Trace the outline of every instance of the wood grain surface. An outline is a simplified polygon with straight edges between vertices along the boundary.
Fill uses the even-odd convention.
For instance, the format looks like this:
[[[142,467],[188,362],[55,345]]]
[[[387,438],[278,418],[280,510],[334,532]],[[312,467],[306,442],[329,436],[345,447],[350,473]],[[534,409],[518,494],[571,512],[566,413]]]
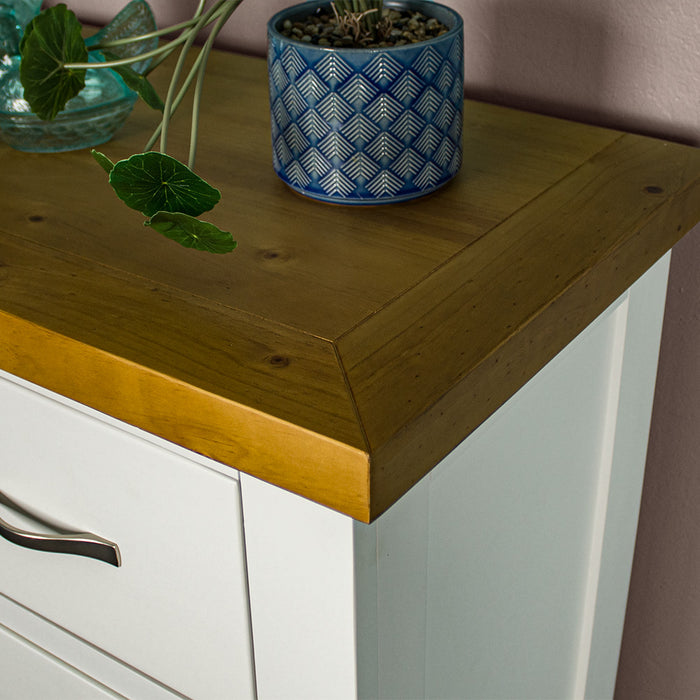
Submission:
[[[0,367],[172,441],[366,522],[378,516],[541,368],[700,219],[700,152],[690,147],[469,101],[465,105],[464,168],[448,186],[421,201],[378,207],[338,207],[307,200],[288,190],[272,171],[265,61],[216,51],[209,62],[197,170],[222,191],[222,201],[208,219],[234,233],[240,247],[230,256],[212,256],[187,250],[142,226],[142,217],[121,205],[85,151],[46,155],[19,153],[0,143]],[[114,160],[142,149],[155,119],[139,104],[117,138],[100,148]],[[184,113],[176,118],[171,138],[172,154],[186,158],[188,123]]]

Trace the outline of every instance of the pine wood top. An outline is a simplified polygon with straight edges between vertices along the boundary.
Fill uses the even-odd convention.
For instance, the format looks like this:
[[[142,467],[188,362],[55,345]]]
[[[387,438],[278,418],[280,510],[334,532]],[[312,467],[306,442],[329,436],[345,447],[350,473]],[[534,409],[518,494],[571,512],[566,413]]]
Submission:
[[[210,60],[206,93],[219,99],[204,108],[197,170],[222,190],[223,200],[209,219],[234,233],[239,250],[222,257],[189,251],[141,226],[142,217],[120,205],[85,152],[50,155],[19,154],[0,143],[0,364],[2,368],[174,442],[365,521],[377,517],[527,381],[700,219],[700,149],[473,102],[465,103],[464,168],[452,183],[426,200],[367,209],[328,206],[294,195],[272,171],[265,61],[217,52]],[[139,106],[118,137],[102,148],[114,160],[142,148],[153,123],[147,109]],[[174,127],[175,156],[186,157],[186,127]]]

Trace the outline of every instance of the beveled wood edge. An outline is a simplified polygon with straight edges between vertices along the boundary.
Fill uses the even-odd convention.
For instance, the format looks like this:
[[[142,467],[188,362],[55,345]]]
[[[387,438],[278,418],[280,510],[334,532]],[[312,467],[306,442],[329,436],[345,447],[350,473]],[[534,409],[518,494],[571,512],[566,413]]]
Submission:
[[[215,394],[362,451],[366,451],[366,441],[359,427],[353,402],[333,344],[328,340],[216,302],[167,284],[153,284],[144,277],[9,233],[2,233],[0,245],[0,310],[46,329],[117,356]],[[18,343],[17,352],[32,350]]]
[[[482,239],[463,249],[430,277],[410,289],[384,310],[339,339],[341,363],[349,377],[373,454],[421,413],[427,411],[450,389],[560,294],[574,281],[630,237],[634,237],[666,202],[700,196],[700,152],[680,146],[671,157],[664,142],[632,135],[622,135],[503,222]],[[528,259],[533,255],[544,284],[530,284],[526,294],[518,287],[520,275],[528,275]],[[576,227],[576,237],[572,241],[556,232],[567,223]],[[478,307],[478,326],[464,316],[466,332],[461,334],[460,318]],[[682,220],[680,228],[686,231],[700,217],[700,209]],[[541,241],[564,242],[553,259]],[[631,200],[619,204],[616,182]],[[454,337],[439,334],[454,320]],[[637,255],[645,255],[646,241],[641,239]],[[669,248],[673,243],[679,232],[669,232]],[[552,213],[564,208],[560,219],[552,220]],[[575,244],[571,255],[566,251],[570,242]],[[498,297],[504,287],[511,296]],[[602,188],[607,194],[601,198],[596,191]],[[588,242],[595,227],[595,241]],[[657,261],[649,256],[649,266]]]
[[[363,451],[140,365],[47,329],[0,310],[3,335],[0,341],[0,367],[8,372],[178,445],[290,491],[364,522],[369,522],[369,456]]]
[[[495,349],[425,412],[406,425],[372,453],[370,521],[374,521],[485,421],[534,376],[680,240],[689,228],[676,222],[700,219],[700,198],[676,197],[657,208],[646,223],[633,235],[611,250],[605,258],[576,279],[526,324]],[[643,255],[639,254],[639,239],[645,240]],[[556,323],[563,314],[567,324]]]

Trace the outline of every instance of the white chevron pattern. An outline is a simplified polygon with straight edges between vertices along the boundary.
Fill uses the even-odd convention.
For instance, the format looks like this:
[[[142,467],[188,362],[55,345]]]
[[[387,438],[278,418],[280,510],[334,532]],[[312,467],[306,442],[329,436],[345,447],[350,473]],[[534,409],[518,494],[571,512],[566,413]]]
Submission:
[[[289,82],[289,79],[282,63],[278,58],[271,63],[269,68],[270,78],[275,88],[278,92],[283,90]]]
[[[403,105],[387,93],[382,93],[368,105],[364,112],[368,116],[377,123],[383,120],[394,121],[403,111]]]
[[[423,80],[410,70],[406,70],[402,75],[393,85],[393,93],[396,98],[404,104],[416,98],[425,86]]]
[[[383,52],[379,54],[365,67],[364,72],[371,80],[380,85],[384,86],[394,80],[402,71],[402,65],[391,57],[389,53]]]
[[[310,139],[318,138],[326,135],[331,130],[331,126],[315,111],[308,111],[298,120],[298,124],[305,136]]]
[[[319,103],[317,107],[318,112],[328,121],[336,120],[341,121],[345,120],[354,113],[353,109],[337,92],[332,92]]]
[[[337,169],[333,169],[323,178],[318,182],[329,195],[335,195],[348,196],[355,188],[355,183],[341,172]]]
[[[413,64],[413,68],[424,78],[428,78],[436,73],[443,61],[444,60],[438,51],[431,46],[429,46],[422,50],[416,61]]]
[[[422,94],[414,105],[415,109],[422,117],[427,119],[430,115],[435,113],[440,106],[443,100],[441,93],[430,85]]]
[[[378,94],[378,90],[373,83],[360,74],[356,74],[341,87],[339,89],[340,94],[350,103],[358,107],[363,107]]]
[[[329,88],[325,82],[321,79],[319,75],[312,70],[307,70],[300,78],[297,83],[300,93],[308,100],[315,98],[317,101],[329,92]]]
[[[460,35],[452,41],[447,53],[447,57],[450,63],[454,66],[461,66],[462,64],[464,50],[463,39]]]
[[[415,179],[416,184],[423,188],[430,188],[435,186],[443,176],[442,169],[437,166],[434,162],[427,162],[418,174]]]
[[[281,62],[289,78],[294,79],[307,67],[305,61],[296,49],[289,44],[284,50],[281,56]]]
[[[433,162],[438,164],[443,168],[447,168],[449,163],[451,160],[455,150],[455,146],[451,139],[445,136],[440,143],[433,156]]]
[[[389,132],[383,131],[374,139],[368,144],[365,150],[370,156],[379,161],[385,158],[392,160],[401,152],[403,145],[398,139]]]
[[[410,148],[406,148],[396,160],[392,163],[392,170],[402,177],[412,176],[416,174],[426,162],[422,156],[414,150]]]
[[[454,83],[455,79],[455,73],[452,65],[448,62],[443,62],[436,76],[435,84],[442,94],[448,94]]]
[[[302,155],[299,161],[303,166],[306,172],[311,175],[322,176],[331,169],[332,165],[322,154],[317,148],[310,148]]]
[[[370,119],[366,117],[361,113],[357,113],[346,122],[340,130],[342,134],[348,138],[355,145],[367,142],[379,132],[380,128]]]
[[[301,163],[295,160],[290,164],[286,170],[291,183],[298,186],[309,186],[311,179]]]
[[[281,97],[277,97],[272,104],[271,109],[273,120],[273,124],[283,129],[291,122],[291,118],[284,105]]]
[[[342,169],[353,181],[366,180],[372,177],[379,170],[379,166],[374,160],[364,153],[359,152],[353,155]]]
[[[282,94],[282,100],[287,110],[292,117],[297,118],[307,110],[307,103],[295,84],[292,83],[286,88]]]
[[[373,194],[378,197],[389,196],[393,196],[401,189],[403,182],[399,177],[387,170],[382,170],[374,179],[367,183],[367,189]]]
[[[330,159],[337,158],[341,160],[347,159],[356,151],[353,145],[348,141],[337,131],[333,131],[325,138],[319,142],[319,148],[324,155]]]
[[[338,84],[354,73],[353,70],[347,62],[342,59],[338,53],[330,52],[315,65],[314,69],[329,86],[332,90]]]
[[[414,143],[415,148],[423,155],[427,157],[431,153],[436,149],[441,140],[442,135],[438,129],[431,124],[428,124],[419,137]]]
[[[299,153],[305,150],[310,144],[296,123],[293,123],[283,132],[285,141],[293,154]]]
[[[456,111],[452,103],[448,100],[443,100],[439,108],[434,117],[434,123],[444,132],[448,132],[455,116]]]
[[[274,142],[274,153],[281,163],[285,165],[293,159],[293,155],[286,142],[283,136],[279,135]]]

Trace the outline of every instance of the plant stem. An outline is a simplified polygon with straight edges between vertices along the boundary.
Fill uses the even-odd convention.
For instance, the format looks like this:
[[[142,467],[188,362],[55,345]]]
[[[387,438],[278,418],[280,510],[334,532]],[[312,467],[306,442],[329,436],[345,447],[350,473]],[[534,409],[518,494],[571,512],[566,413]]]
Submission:
[[[179,45],[189,43],[190,46],[202,28],[218,18],[217,8],[224,4],[229,0],[220,0],[201,18],[201,14],[206,0],[200,0],[199,5],[192,19],[160,30],[141,35],[94,45],[88,50],[96,50],[135,43],[165,34],[171,33],[180,29],[185,29],[178,37],[150,51],[111,61],[90,62],[82,63],[67,63],[62,66],[66,69],[71,70],[112,68],[152,58],[169,55]]]
[[[227,8],[233,0],[217,0],[209,10],[200,16],[196,25],[182,33],[187,36],[181,51],[171,79],[165,101],[160,134],[160,152],[165,153],[167,149],[167,140],[169,124],[173,108],[173,102],[175,98],[175,93],[184,65],[188,52],[200,31],[212,21],[225,13]],[[204,4],[200,1],[198,12]]]
[[[190,87],[192,82],[197,74],[204,55],[200,52],[197,56],[177,95],[174,99],[172,105],[171,114],[175,112],[184,98]],[[151,150],[161,133],[162,127],[162,122],[160,122],[144,147],[144,151]]]
[[[188,168],[193,169],[196,156],[200,105],[207,62],[217,36],[230,17],[242,0],[228,0],[222,8],[222,13],[217,21],[203,46],[197,59],[199,64],[193,99],[193,104],[191,124],[190,145],[188,164]]]
[[[63,64],[63,68],[70,70],[111,68],[126,65],[161,55],[166,51],[170,52],[174,48],[187,41],[188,34],[182,34],[177,38],[150,51],[132,56],[112,61],[103,61],[79,63],[67,63]]]
[[[163,62],[169,57],[176,47],[173,47],[150,63],[147,69],[142,74],[147,77],[152,72]],[[203,11],[206,0],[200,0],[199,4],[192,18],[185,24],[196,24]],[[174,30],[174,27],[170,28]],[[179,104],[178,100],[177,104]]]
[[[172,105],[171,114],[175,112],[186,95],[193,81],[200,71],[205,54],[203,49],[197,56],[177,95],[174,99]],[[162,121],[154,131],[145,146],[144,151],[151,150],[161,134],[162,128]],[[229,15],[242,0],[235,0],[234,8],[225,12]],[[233,0],[227,0],[228,3]]]
[[[140,35],[96,43],[88,47],[88,51],[93,51],[111,48],[147,40],[169,34],[173,34],[196,24],[198,18],[196,16],[178,24],[167,27]]]

